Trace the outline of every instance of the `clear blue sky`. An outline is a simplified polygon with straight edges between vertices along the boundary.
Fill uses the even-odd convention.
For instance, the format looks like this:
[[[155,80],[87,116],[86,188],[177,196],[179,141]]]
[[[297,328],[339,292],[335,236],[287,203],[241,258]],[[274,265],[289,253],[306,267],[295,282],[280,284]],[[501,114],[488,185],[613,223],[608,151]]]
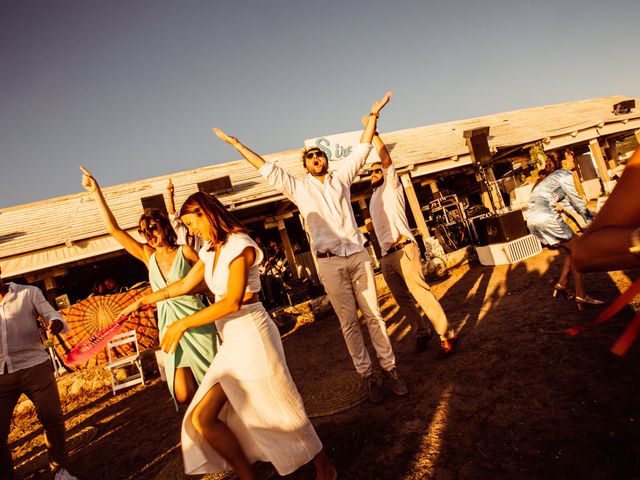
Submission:
[[[305,138],[359,129],[359,117],[390,88],[396,94],[381,116],[381,130],[394,130],[534,106],[612,95],[640,96],[640,68],[638,61],[640,1],[634,0],[570,0],[328,1],[217,1],[113,0],[23,1],[15,0],[0,2],[0,208],[81,191],[79,164],[87,165],[104,187],[237,159],[238,155],[209,131],[215,125],[228,131],[261,154],[301,147]]]

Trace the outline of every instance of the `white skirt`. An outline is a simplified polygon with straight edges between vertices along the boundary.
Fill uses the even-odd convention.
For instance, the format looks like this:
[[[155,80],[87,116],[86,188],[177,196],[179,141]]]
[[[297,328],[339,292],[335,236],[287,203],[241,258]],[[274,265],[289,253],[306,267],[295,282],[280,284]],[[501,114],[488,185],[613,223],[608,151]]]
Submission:
[[[279,333],[275,325],[260,302],[242,306],[240,310],[217,321],[216,326],[223,342],[187,410],[182,426],[181,438],[186,474],[214,473],[230,470],[231,466],[197,433],[192,422],[192,410],[215,384],[220,384],[228,399],[219,416],[235,434],[250,462],[261,461],[271,462],[280,475],[288,475],[313,459],[322,450],[322,445],[304,409],[302,400],[288,370]]]

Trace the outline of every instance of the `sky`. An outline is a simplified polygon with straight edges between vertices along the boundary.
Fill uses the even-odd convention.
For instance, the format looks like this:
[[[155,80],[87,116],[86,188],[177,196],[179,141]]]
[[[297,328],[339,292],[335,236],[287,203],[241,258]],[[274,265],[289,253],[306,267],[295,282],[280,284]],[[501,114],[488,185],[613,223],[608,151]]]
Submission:
[[[392,89],[394,97],[381,114],[378,128],[385,132],[518,109],[613,95],[640,97],[640,64],[635,61],[640,40],[638,0],[542,0],[354,1],[132,0],[3,0],[0,4],[0,209],[82,191],[80,165],[85,165],[104,187],[240,159],[239,155],[210,132],[212,127],[220,127],[257,152],[265,154],[302,147],[304,139],[356,130],[373,101]]]

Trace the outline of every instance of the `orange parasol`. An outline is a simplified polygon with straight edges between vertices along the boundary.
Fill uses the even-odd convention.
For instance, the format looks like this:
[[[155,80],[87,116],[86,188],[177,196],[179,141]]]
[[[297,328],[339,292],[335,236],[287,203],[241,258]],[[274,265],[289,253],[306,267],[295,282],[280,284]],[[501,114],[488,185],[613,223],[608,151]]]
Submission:
[[[64,358],[70,349],[80,342],[108,326],[116,320],[120,312],[137,298],[150,292],[150,287],[133,289],[126,292],[103,296],[92,296],[60,311],[61,314],[69,326],[70,331],[60,336],[62,341],[56,343],[56,350],[60,358]],[[145,311],[138,311],[131,315],[123,324],[121,331],[125,331],[133,329],[137,330],[138,342],[141,350],[157,346],[159,334],[153,308]],[[85,367],[107,362],[106,350],[102,351],[79,366]],[[123,350],[120,354],[124,355],[128,353]]]

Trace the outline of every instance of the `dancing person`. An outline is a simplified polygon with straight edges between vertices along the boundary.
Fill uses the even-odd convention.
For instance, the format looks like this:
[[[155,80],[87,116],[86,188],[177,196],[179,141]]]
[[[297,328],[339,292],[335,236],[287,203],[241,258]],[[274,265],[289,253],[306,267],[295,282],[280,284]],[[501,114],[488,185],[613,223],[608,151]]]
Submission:
[[[66,470],[67,455],[65,441],[65,427],[63,414],[52,362],[41,341],[38,331],[38,316],[42,317],[47,324],[47,331],[50,336],[66,332],[70,329],[58,312],[46,301],[40,289],[36,287],[3,282],[0,268],[0,478],[10,480],[14,478],[12,455],[8,445],[8,437],[14,409],[21,395],[25,394],[34,404],[37,416],[45,431],[45,440],[49,458],[49,463],[53,480],[78,480]]]
[[[205,242],[198,262],[185,278],[137,300],[122,313],[127,313],[142,306],[185,294],[204,280],[217,299],[214,304],[169,326],[161,344],[164,351],[172,352],[190,329],[215,322],[222,341],[221,346],[185,415],[182,426],[182,446],[186,474],[221,472],[232,468],[241,479],[256,479],[251,463],[258,460],[271,462],[280,475],[287,475],[313,459],[319,480],[335,479],[337,474],[304,410],[302,400],[288,370],[278,329],[258,299],[260,289],[259,268],[263,254],[242,225],[219,201],[209,194],[198,192],[191,195],[181,208],[180,217],[191,233],[201,237]]]
[[[149,280],[153,291],[158,290],[184,277],[198,260],[198,254],[188,245],[176,245],[176,235],[166,215],[161,210],[145,210],[139,221],[139,234],[146,239],[146,243],[139,242],[128,233],[120,228],[106,201],[97,181],[87,170],[81,167],[83,173],[82,184],[85,189],[92,194],[97,205],[103,222],[109,234],[121,244],[127,252],[144,263],[149,271]],[[215,327],[208,324],[199,328],[190,330],[173,353],[164,357],[167,384],[176,404],[189,404],[214,357],[216,346]],[[161,341],[171,323],[204,308],[204,304],[196,295],[186,295],[182,297],[158,303],[158,328]]]
[[[561,160],[559,152],[555,151],[547,158],[545,169],[540,172],[540,177],[534,185],[530,196],[527,213],[527,226],[530,232],[544,244],[552,248],[562,247],[566,249],[566,243],[573,238],[575,234],[568,224],[562,219],[558,205],[567,201],[588,225],[592,220],[592,215],[577,191],[574,182],[572,171],[576,166],[571,150],[565,149]],[[583,274],[576,269],[569,254],[564,259],[560,277],[553,290],[553,297],[561,295],[574,300],[579,311],[583,310],[585,305],[600,305],[604,302],[592,298],[585,293]],[[568,289],[569,276],[573,277],[575,289],[575,296]]]
[[[638,147],[628,161],[621,176],[609,197],[582,236],[576,237],[566,244],[571,253],[571,257],[579,272],[620,270],[640,267],[640,147]]]
[[[427,317],[440,338],[440,357],[449,356],[453,351],[456,337],[448,322],[447,317],[441,305],[434,296],[425,280],[420,259],[420,252],[416,240],[409,227],[405,209],[405,201],[403,189],[389,153],[383,141],[376,131],[373,138],[373,143],[381,161],[371,164],[371,173],[370,184],[373,190],[369,206],[371,222],[367,224],[367,229],[371,226],[378,240],[382,255],[380,261],[383,276],[396,302],[416,333],[416,352],[422,352],[426,350],[428,342],[433,334],[427,323],[416,307],[416,300]],[[366,116],[363,120],[366,126]]]
[[[346,344],[357,373],[361,376],[371,401],[377,403],[384,400],[380,382],[373,373],[373,366],[364,342],[356,309],[360,307],[375,350],[381,366],[385,372],[392,391],[398,395],[407,395],[408,388],[396,369],[395,357],[378,302],[374,275],[370,255],[364,247],[365,239],[356,222],[350,199],[350,188],[369,155],[379,113],[393,95],[389,91],[383,98],[373,104],[366,127],[361,136],[360,142],[349,156],[341,160],[335,169],[329,170],[328,160],[324,151],[316,147],[305,150],[301,158],[308,174],[303,177],[293,176],[274,163],[267,162],[236,139],[215,127],[214,132],[224,141],[232,146],[268,180],[270,184],[279,190],[297,206],[305,222],[317,260],[319,278],[338,317]]]
[[[175,188],[170,178],[167,186],[168,198],[167,207],[168,217],[177,235],[177,239],[176,244],[181,245],[186,244],[190,246],[197,252],[202,248],[202,241],[197,237],[190,235],[187,228],[180,220],[175,207]]]

